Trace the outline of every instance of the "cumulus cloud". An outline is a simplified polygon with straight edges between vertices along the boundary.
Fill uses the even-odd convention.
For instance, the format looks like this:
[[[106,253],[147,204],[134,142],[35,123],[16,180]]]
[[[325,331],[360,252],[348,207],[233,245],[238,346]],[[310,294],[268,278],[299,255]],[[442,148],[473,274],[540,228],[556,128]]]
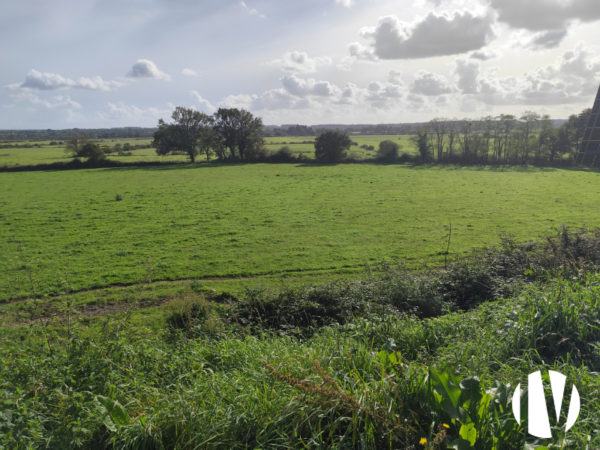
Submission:
[[[403,89],[398,85],[376,81],[368,83],[366,90],[359,90],[359,94],[362,94],[363,101],[372,108],[377,109],[386,109],[397,103],[403,97]]]
[[[206,113],[211,113],[215,111],[216,109],[211,102],[202,97],[198,91],[192,89],[191,94],[192,96],[195,100],[199,107],[198,109],[203,112]]]
[[[159,118],[172,115],[172,105],[169,105],[169,108],[162,109],[154,107],[143,108],[136,105],[119,102],[116,103],[108,102],[106,110],[99,112],[98,115],[101,119],[113,121],[117,121],[121,123],[138,124],[153,124],[155,125]]]
[[[230,95],[220,102],[226,106],[265,111],[288,110],[324,111],[330,108],[352,107],[354,110],[358,105],[375,110],[386,109],[398,104],[404,96],[404,88],[402,84],[395,84],[390,82],[374,81],[362,88],[353,83],[348,83],[342,87],[328,81],[318,81],[311,78],[301,78],[294,74],[289,74],[281,78],[282,87],[265,91],[259,94],[246,94]]]
[[[160,71],[154,62],[146,59],[138,59],[127,74],[127,76],[134,78],[149,78],[166,80],[170,80],[170,76],[164,72]]]
[[[487,105],[557,105],[590,102],[600,81],[600,59],[593,57],[584,48],[580,47],[566,52],[554,63],[526,73],[519,77],[498,78],[492,73],[483,73],[478,62],[471,60],[467,61],[463,59],[457,61],[455,72],[461,92]]]
[[[497,11],[499,20],[515,28],[521,28],[534,31],[561,30],[565,29],[569,23],[574,20],[589,22],[600,20],[600,11],[597,0],[489,0],[491,7]]]
[[[447,81],[443,76],[429,72],[422,71],[417,74],[410,91],[414,94],[418,94],[428,96],[437,96],[452,93],[452,88],[448,85]]]
[[[270,62],[269,64],[277,66],[283,70],[288,72],[307,73],[313,73],[317,71],[317,69],[323,66],[328,66],[332,64],[332,59],[326,56],[314,57],[310,57],[306,52],[300,51],[291,51],[284,54],[282,58]]]
[[[279,88],[266,91],[252,101],[250,108],[262,110],[297,109],[305,109],[310,108],[311,102],[309,98],[299,98],[292,95],[284,89]]]
[[[388,75],[388,82],[393,85],[399,85],[397,86],[403,85],[403,82],[401,77],[402,73],[398,71],[392,70],[391,70]]]
[[[397,16],[387,16],[380,18],[376,26],[362,29],[360,34],[371,42],[371,48],[366,51],[358,45],[351,43],[350,54],[359,58],[371,56],[375,56],[381,59],[403,59],[422,58],[458,54],[479,49],[485,46],[494,35],[492,29],[492,19],[488,16],[476,16],[468,12],[457,12],[451,15],[431,13],[421,20],[412,24],[400,21]]]
[[[22,88],[44,90],[52,90],[70,88],[77,88],[90,90],[107,91],[123,85],[123,83],[116,81],[109,81],[103,80],[100,76],[90,77],[81,77],[76,80],[68,78],[56,73],[42,72],[32,69],[26,76],[25,81],[18,86]]]
[[[482,61],[487,61],[497,57],[499,55],[498,54],[492,51],[488,50],[480,50],[478,51],[472,52],[469,56],[469,58]]]
[[[258,96],[253,94],[233,94],[224,98],[221,102],[225,107],[234,108],[239,108],[249,110],[253,102],[257,99]]]
[[[296,96],[301,97],[312,95],[327,97],[335,95],[339,93],[339,88],[328,81],[317,81],[311,78],[308,79],[300,78],[293,74],[282,76],[281,82],[285,90],[289,93]]]
[[[264,92],[259,95],[253,94],[240,94],[228,96],[220,102],[227,107],[243,108],[249,110],[261,110],[266,111],[306,109],[310,108],[312,103],[308,98],[301,98],[290,93],[283,88],[276,88]]]
[[[464,94],[472,94],[477,93],[479,89],[478,82],[480,67],[479,63],[462,59],[458,59],[456,65],[456,74],[458,78],[458,87]]]
[[[362,60],[368,60],[373,61],[377,60],[377,56],[372,49],[358,42],[353,42],[348,45],[348,50],[351,57]]]

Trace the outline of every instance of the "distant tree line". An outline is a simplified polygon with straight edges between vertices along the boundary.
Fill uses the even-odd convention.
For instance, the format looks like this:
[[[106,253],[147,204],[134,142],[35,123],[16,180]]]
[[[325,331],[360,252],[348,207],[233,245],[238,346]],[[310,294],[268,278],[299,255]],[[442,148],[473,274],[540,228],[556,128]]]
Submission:
[[[86,136],[90,139],[138,138],[151,138],[156,128],[126,127],[120,128],[98,129],[81,129],[77,128],[60,130],[54,130],[50,129],[42,130],[0,130],[0,141],[14,141],[37,140],[66,140],[74,136]]]
[[[589,108],[577,115],[573,115],[559,124],[548,117],[532,112],[526,112],[518,117],[511,115],[488,116],[478,120],[452,120],[437,118],[416,128],[412,139],[418,154],[400,154],[400,146],[390,139],[380,142],[375,158],[364,161],[436,163],[444,164],[567,165],[581,163],[594,165],[600,161],[585,161],[577,153],[591,113]],[[153,133],[152,145],[159,155],[174,154],[184,154],[194,163],[200,154],[208,161],[214,159],[225,162],[249,161],[276,162],[309,162],[305,155],[294,156],[287,145],[269,155],[264,142],[265,128],[260,118],[243,109],[231,108],[219,108],[212,116],[189,108],[176,107],[172,114],[172,122],[168,123],[161,119]],[[347,152],[351,145],[357,145],[343,129],[327,129],[295,125],[284,129],[288,133],[318,133],[314,141],[315,161],[326,163],[350,162]],[[146,145],[116,144],[112,146],[96,142],[89,136],[74,134],[66,142],[66,151],[77,158],[86,158],[92,162],[103,161],[111,152],[126,156],[130,151]],[[375,150],[374,146],[368,146],[368,150]]]
[[[465,120],[434,119],[420,128],[413,137],[421,162],[477,164],[532,164],[536,165],[583,162],[578,160],[577,154],[591,111],[587,109],[580,114],[570,116],[567,121],[558,126],[547,116],[528,111],[519,117],[512,115],[489,116],[476,121]]]
[[[285,125],[280,127],[278,126],[265,126],[263,134],[266,137],[272,137],[295,136],[314,136],[318,133],[314,128],[310,126],[300,125]]]
[[[319,125],[306,126],[300,125],[265,126],[264,133],[264,137],[299,136],[315,136],[325,131],[339,131],[351,135],[355,134],[360,135],[411,135],[416,133],[425,123],[398,123],[396,124],[357,124],[347,125],[341,124]]]

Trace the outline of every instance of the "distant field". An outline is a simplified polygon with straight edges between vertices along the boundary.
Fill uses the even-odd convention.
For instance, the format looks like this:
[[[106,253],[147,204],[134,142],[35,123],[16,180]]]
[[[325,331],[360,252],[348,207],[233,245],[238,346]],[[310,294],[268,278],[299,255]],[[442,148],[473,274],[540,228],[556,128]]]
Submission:
[[[10,147],[10,143],[4,142],[0,143],[0,167],[5,166],[48,164],[58,162],[68,162],[73,158],[65,152],[64,143],[58,143],[63,141],[59,141],[54,145],[50,145],[50,141],[24,142],[15,142],[15,147]],[[171,156],[161,157],[157,155],[154,149],[148,148],[132,151],[132,156],[119,156],[116,154],[110,154],[108,158],[122,161],[177,160],[185,161],[187,159],[182,156]],[[151,139],[108,139],[96,141],[101,144],[105,144],[111,147],[118,143],[122,145],[128,143],[131,145],[150,145]],[[29,145],[23,149],[22,145]]]
[[[58,162],[67,162],[72,159],[65,151],[64,144],[49,145],[51,141],[37,141],[33,142],[16,142],[14,147],[10,147],[9,143],[0,143],[0,167],[4,166],[48,164]],[[415,154],[416,149],[409,136],[353,135],[352,140],[358,145],[353,145],[348,152],[349,157],[360,159],[375,157],[379,143],[384,140],[391,140],[400,144],[400,152]],[[310,159],[314,158],[314,137],[270,137],[265,139],[265,147],[270,152],[275,152],[283,146],[288,146],[293,154],[297,156],[301,154]],[[144,148],[131,151],[131,155],[123,156],[113,153],[108,156],[112,160],[127,162],[172,161],[186,162],[187,157],[183,155],[158,156],[154,148]],[[112,147],[116,144],[145,145],[150,146],[151,139],[141,139],[109,139],[96,141],[103,145],[107,145]],[[365,149],[360,146],[372,146],[374,150]],[[199,155],[198,161],[204,161],[203,155]],[[29,147],[21,147],[25,144]]]
[[[521,239],[531,239],[561,224],[599,226],[600,184],[597,173],[546,169],[494,169],[360,165],[317,166],[248,164],[242,165],[190,166],[9,173],[0,173],[0,256],[0,300],[152,280],[244,278],[268,274],[296,277],[308,270],[314,274],[362,270],[364,265],[387,259],[406,263],[412,266],[440,262],[446,246],[449,222],[452,226],[451,253],[497,242],[500,234],[509,231]]]
[[[348,156],[359,159],[370,158],[375,157],[380,142],[384,140],[390,140],[399,144],[400,148],[399,153],[415,154],[417,151],[415,145],[411,140],[411,136],[403,136],[393,135],[389,136],[383,135],[351,135],[351,139],[358,145],[352,145],[348,152]],[[310,137],[274,137],[266,138],[266,147],[270,152],[274,152],[285,146],[289,147],[292,153],[297,156],[301,154],[308,158],[314,158],[314,144],[315,136]],[[374,150],[360,148],[363,146],[372,146]]]

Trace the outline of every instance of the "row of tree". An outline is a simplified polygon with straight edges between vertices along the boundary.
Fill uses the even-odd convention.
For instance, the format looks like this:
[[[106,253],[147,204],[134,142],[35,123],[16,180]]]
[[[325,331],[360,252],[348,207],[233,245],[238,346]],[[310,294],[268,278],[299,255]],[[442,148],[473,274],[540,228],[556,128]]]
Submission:
[[[414,140],[422,161],[478,163],[520,164],[553,163],[557,161],[575,160],[591,112],[588,108],[578,115],[573,115],[560,126],[556,127],[550,118],[533,112],[527,112],[518,118],[512,115],[502,115],[495,117],[486,117],[478,121],[466,120],[459,121],[443,119],[434,119],[417,131]]]
[[[574,161],[591,111],[587,109],[578,115],[573,115],[559,127],[548,117],[529,111],[518,117],[511,115],[489,116],[479,120],[459,120],[435,119],[417,129],[413,139],[420,161],[444,163],[541,164]],[[222,161],[248,161],[265,159],[262,120],[242,109],[230,108],[221,108],[211,116],[192,109],[177,107],[172,115],[173,123],[167,123],[161,119],[155,132],[153,144],[158,154],[186,154],[193,163],[198,154],[204,154],[208,161],[213,155]],[[315,139],[315,160],[322,162],[338,162],[344,160],[352,141],[343,130],[325,130]],[[379,160],[392,161],[398,158],[399,146],[391,141],[385,141],[380,144],[377,156]],[[284,159],[290,159],[288,155],[279,155]]]
[[[220,108],[212,116],[192,109],[177,106],[172,115],[173,123],[167,123],[160,118],[158,125],[158,129],[154,134],[152,145],[160,155],[173,154],[186,154],[193,163],[199,154],[204,154],[208,161],[214,154],[219,160],[242,161],[254,160],[263,152],[264,144],[262,134],[263,125],[261,119],[254,116],[246,110],[234,108]]]

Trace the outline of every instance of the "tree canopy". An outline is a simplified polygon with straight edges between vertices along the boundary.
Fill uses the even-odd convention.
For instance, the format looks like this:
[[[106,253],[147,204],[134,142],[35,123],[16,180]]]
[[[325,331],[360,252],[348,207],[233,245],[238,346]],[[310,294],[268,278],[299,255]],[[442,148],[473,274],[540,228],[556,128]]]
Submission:
[[[105,159],[106,155],[104,149],[102,148],[96,143],[88,139],[87,136],[79,135],[73,135],[65,142],[65,151],[76,158],[86,158],[90,161],[99,161]]]
[[[344,132],[333,130],[326,130],[317,137],[315,141],[315,160],[322,162],[340,162],[346,157],[347,151],[351,147],[352,142],[349,136]]]
[[[214,115],[215,123],[214,128],[220,137],[225,148],[229,150],[229,159],[249,160],[253,159],[262,148],[264,144],[262,134],[263,124],[261,118],[255,117],[249,112],[243,109],[231,108],[219,108]]]
[[[211,147],[213,143],[209,141],[212,137],[211,129],[212,131],[213,118],[203,113],[189,108],[177,107],[171,116],[175,123],[167,124],[161,119],[159,120],[158,129],[154,134],[154,139],[152,144],[159,155],[165,155],[171,153],[184,153],[189,157],[191,162],[194,162],[199,152]]]
[[[175,123],[166,124],[163,120],[159,120],[158,129],[155,133],[153,144],[158,154],[183,153],[188,155],[192,163],[199,153],[204,153],[208,161],[213,151],[220,160],[252,160],[262,153],[263,145],[262,131],[263,127],[262,120],[253,116],[250,112],[235,108],[220,108],[214,115],[210,116],[192,109],[177,107],[171,116]]]

